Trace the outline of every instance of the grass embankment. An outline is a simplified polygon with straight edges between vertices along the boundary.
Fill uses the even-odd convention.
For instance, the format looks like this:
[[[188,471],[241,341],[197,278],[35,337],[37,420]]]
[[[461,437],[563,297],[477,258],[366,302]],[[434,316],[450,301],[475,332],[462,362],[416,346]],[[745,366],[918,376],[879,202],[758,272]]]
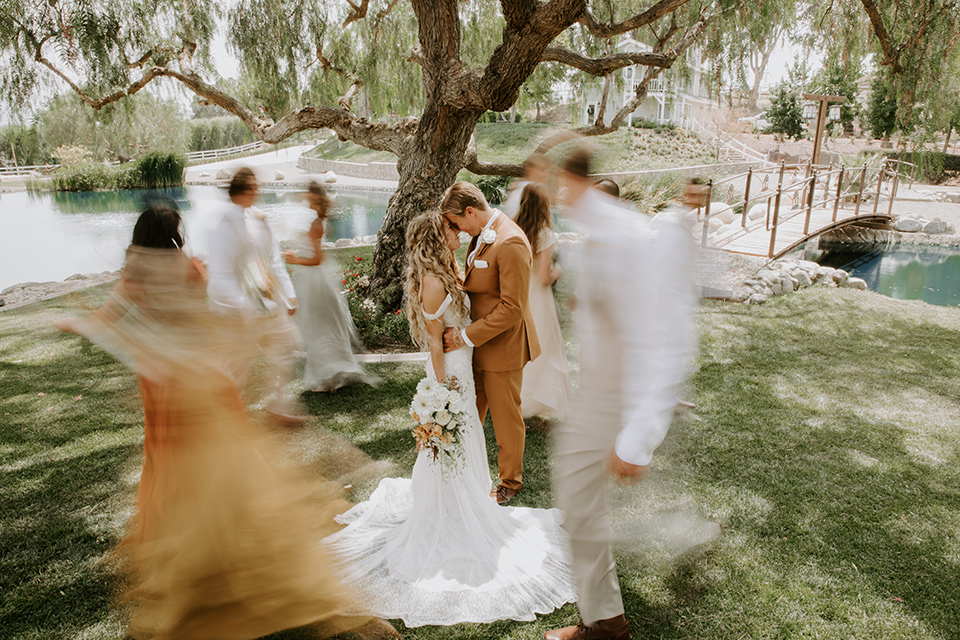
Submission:
[[[680,129],[669,131],[623,127],[612,134],[591,138],[598,148],[596,172],[628,171],[667,168],[716,163],[713,148],[694,134]],[[564,127],[543,123],[483,123],[477,125],[476,136],[479,159],[486,161],[520,163],[544,140]],[[389,153],[370,150],[350,142],[339,143],[336,139],[330,139],[306,154],[312,157],[357,163],[382,162],[396,162],[396,157]],[[561,156],[566,147],[562,145],[553,155]]]
[[[618,565],[628,617],[639,638],[872,638],[952,639],[960,625],[960,433],[960,312],[858,291],[813,288],[757,306],[709,303],[701,310],[701,364],[687,395],[697,403],[696,413],[681,414],[655,458],[649,481],[636,488],[617,490],[615,524],[620,535]],[[57,334],[50,321],[104,298],[105,288],[0,313],[0,412],[0,626],[6,639],[120,638],[122,621],[109,607],[113,577],[101,560],[120,535],[131,504],[132,479],[140,463],[141,411],[135,379],[120,364],[79,338]],[[288,437],[309,456],[326,446],[325,430],[344,436],[392,475],[408,475],[414,460],[406,409],[423,368],[420,364],[374,366],[385,382],[378,387],[351,386],[334,395],[310,395],[304,400],[315,421]],[[405,638],[537,638],[547,627],[576,622],[576,608],[568,606],[535,622],[402,630]],[[548,433],[533,427],[528,434],[526,485],[518,505],[550,505]],[[361,500],[373,481],[369,479],[353,496]],[[488,437],[490,463],[496,461],[492,439]],[[303,638],[292,631],[277,638]],[[720,535],[705,545],[713,528]]]

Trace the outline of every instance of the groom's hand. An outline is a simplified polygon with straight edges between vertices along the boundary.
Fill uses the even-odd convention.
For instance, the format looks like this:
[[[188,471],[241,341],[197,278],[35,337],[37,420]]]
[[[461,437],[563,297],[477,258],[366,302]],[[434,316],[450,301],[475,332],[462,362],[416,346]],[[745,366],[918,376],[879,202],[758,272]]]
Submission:
[[[444,352],[455,350],[463,346],[462,340],[457,329],[453,327],[447,327],[443,333],[443,340]]]
[[[641,466],[628,463],[619,458],[614,447],[609,454],[607,464],[607,468],[611,475],[618,481],[627,484],[632,484],[643,480],[647,474],[648,470],[648,466]]]

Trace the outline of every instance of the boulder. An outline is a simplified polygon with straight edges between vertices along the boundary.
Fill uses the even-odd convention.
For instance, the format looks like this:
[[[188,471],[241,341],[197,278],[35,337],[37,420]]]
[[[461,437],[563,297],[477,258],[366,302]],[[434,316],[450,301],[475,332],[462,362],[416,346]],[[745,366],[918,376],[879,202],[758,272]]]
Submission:
[[[783,293],[790,293],[796,290],[797,281],[792,278],[788,277],[782,280],[782,287]]]
[[[747,217],[749,221],[754,221],[762,219],[766,216],[767,210],[767,203],[757,203],[752,206],[748,211]]]
[[[231,172],[223,167],[222,169],[218,170],[216,174],[216,180],[229,180],[232,176]]]
[[[72,275],[65,279],[65,281],[75,281],[84,280],[88,279],[88,276],[84,274],[78,273]]]
[[[862,290],[867,290],[867,283],[861,278],[852,277],[848,278],[844,286],[855,289]]]
[[[755,293],[748,298],[748,302],[751,304],[761,304],[765,303],[768,299],[768,297],[761,294]]]
[[[839,269],[835,269],[830,273],[830,277],[837,286],[843,286],[847,281],[850,275],[846,271]]]
[[[274,179],[277,181],[281,181],[285,180],[285,176],[283,172],[278,170],[274,172]]]
[[[771,269],[761,269],[756,275],[756,277],[762,280],[769,281],[775,280],[779,276],[779,272]]]
[[[947,228],[947,223],[941,220],[935,220],[927,223],[923,228],[923,232],[929,234],[941,234],[945,232]]]
[[[815,273],[821,266],[817,263],[812,261],[804,260],[797,260],[796,263],[799,268],[808,273]]]
[[[728,204],[716,202],[711,202],[711,210],[710,217],[718,219],[725,225],[731,224],[734,220],[735,214],[732,207]]]
[[[203,171],[198,174],[198,177],[203,178],[208,178],[212,175],[207,171]]]
[[[808,274],[803,271],[799,271],[795,277],[797,281],[798,287],[808,287],[812,285],[812,280]]]
[[[894,228],[898,231],[905,232],[917,232],[923,230],[923,223],[919,220],[912,218],[898,218],[894,224]]]
[[[336,174],[332,171],[327,171],[324,175],[324,183],[335,183],[338,178]]]
[[[348,238],[340,238],[335,241],[334,245],[338,248],[348,247],[353,243],[352,239]]]
[[[712,233],[716,232],[723,224],[719,219],[711,216],[708,222],[709,232]]]
[[[952,235],[956,233],[955,230],[954,226],[951,224],[947,223],[946,229],[945,229],[944,233]]]
[[[365,244],[375,244],[377,240],[377,236],[375,235],[366,235],[368,236],[363,236],[362,241]]]

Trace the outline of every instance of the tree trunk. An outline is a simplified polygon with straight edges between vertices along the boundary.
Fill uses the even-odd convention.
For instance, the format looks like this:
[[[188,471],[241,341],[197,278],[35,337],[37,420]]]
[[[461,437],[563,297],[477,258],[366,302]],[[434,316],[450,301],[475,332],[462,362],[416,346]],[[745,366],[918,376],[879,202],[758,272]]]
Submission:
[[[947,130],[945,143],[943,149],[943,153],[946,154],[948,150],[949,145],[953,128],[951,125]]]
[[[372,289],[379,300],[388,310],[399,309],[402,301],[406,264],[405,233],[410,220],[418,214],[438,206],[444,190],[454,182],[457,174],[465,163],[465,152],[481,112],[457,112],[448,106],[441,105],[426,108],[415,135],[406,142],[397,164],[400,175],[399,185],[389,202],[384,222],[379,232],[373,259]]]

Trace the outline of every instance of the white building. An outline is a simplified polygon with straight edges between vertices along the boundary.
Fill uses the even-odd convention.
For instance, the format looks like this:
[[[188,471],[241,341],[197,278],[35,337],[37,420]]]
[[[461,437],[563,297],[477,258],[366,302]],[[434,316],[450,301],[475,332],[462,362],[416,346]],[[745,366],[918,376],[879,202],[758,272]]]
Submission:
[[[624,121],[631,126],[634,119],[644,118],[659,124],[670,123],[685,127],[691,118],[706,123],[718,104],[709,94],[709,68],[705,63],[702,49],[690,47],[682,59],[683,67],[680,60],[647,85],[647,98]],[[640,65],[633,65],[614,72],[614,82],[609,94],[604,118],[604,122],[610,122],[623,106],[635,95],[636,87],[642,81],[647,67]],[[603,93],[603,78],[585,87],[582,105],[580,124],[590,124],[595,121]],[[619,53],[651,52],[652,47],[628,37],[621,37],[616,45]]]

